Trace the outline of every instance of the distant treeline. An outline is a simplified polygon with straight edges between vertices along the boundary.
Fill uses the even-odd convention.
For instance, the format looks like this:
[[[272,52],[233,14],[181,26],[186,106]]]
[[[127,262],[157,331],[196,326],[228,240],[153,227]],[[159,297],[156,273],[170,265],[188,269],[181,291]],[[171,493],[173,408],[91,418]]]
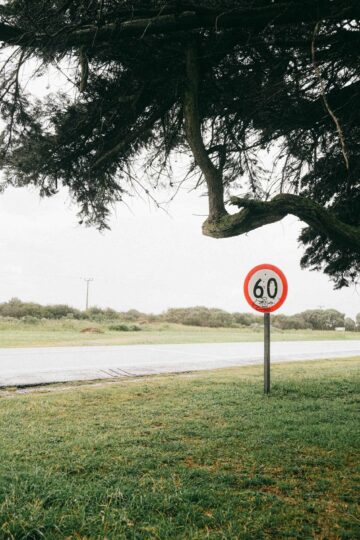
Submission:
[[[162,320],[186,325],[199,326],[222,327],[254,327],[262,324],[263,320],[263,316],[259,314],[245,313],[236,312],[230,313],[220,309],[201,307],[194,307],[192,308],[172,308],[159,316]],[[289,316],[272,314],[272,325],[280,329],[302,329],[325,330],[332,330],[338,327],[344,327],[348,330],[353,330],[360,329],[360,312],[356,317],[356,322],[338,311],[334,309],[318,310],[308,310],[301,313]]]
[[[45,305],[29,302],[23,302],[16,297],[7,302],[0,303],[0,317],[26,320],[30,321],[34,319],[66,319],[89,320],[100,322],[105,321],[115,321],[136,322],[141,324],[155,322],[164,322],[203,327],[255,327],[262,324],[262,315],[258,314],[234,312],[230,313],[220,309],[203,307],[171,308],[159,315],[142,313],[134,309],[125,312],[121,312],[108,308],[93,307],[85,311],[74,308],[65,304]],[[334,309],[316,309],[289,316],[272,314],[272,325],[280,329],[299,329],[332,330],[338,327],[344,327],[348,330],[360,330],[360,312],[356,317],[355,321]]]

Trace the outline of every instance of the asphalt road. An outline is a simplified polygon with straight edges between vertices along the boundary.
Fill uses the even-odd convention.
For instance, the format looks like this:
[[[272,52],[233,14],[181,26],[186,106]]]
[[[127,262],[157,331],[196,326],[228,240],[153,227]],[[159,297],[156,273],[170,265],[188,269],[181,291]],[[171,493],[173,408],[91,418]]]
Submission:
[[[238,343],[187,344],[169,345],[148,345],[30,348],[0,349],[0,386],[29,385],[45,383],[133,376],[151,374],[191,371],[263,363],[263,342],[258,342]],[[291,342],[273,342],[271,346],[271,362],[311,360],[341,357],[360,356],[360,340],[347,341],[313,341]]]

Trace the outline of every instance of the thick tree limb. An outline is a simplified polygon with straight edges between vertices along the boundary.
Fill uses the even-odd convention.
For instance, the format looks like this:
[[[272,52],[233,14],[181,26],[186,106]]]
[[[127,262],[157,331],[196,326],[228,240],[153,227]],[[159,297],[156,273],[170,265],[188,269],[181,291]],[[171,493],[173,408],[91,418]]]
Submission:
[[[257,31],[268,25],[278,26],[314,22],[321,20],[348,20],[360,18],[360,3],[356,0],[349,0],[344,8],[344,0],[330,0],[295,2],[291,0],[285,0],[280,3],[274,3],[266,6],[231,9],[201,9],[192,4],[189,8],[179,12],[167,13],[162,15],[158,13],[148,17],[136,17],[129,9],[129,18],[120,17],[117,22],[100,25],[85,25],[79,28],[66,28],[52,37],[46,33],[32,32],[0,22],[0,42],[16,45],[35,47],[42,45],[47,45],[56,49],[56,44],[60,43],[62,48],[85,45],[90,46],[95,43],[120,41],[123,37],[141,37],[148,35],[162,34],[187,30],[208,29],[213,29],[217,30],[242,27],[247,31]]]
[[[216,219],[226,213],[224,202],[222,177],[221,173],[215,166],[209,156],[209,154],[204,145],[201,133],[201,124],[198,106],[199,70],[198,63],[196,42],[191,42],[188,47],[186,58],[186,86],[184,94],[184,115],[187,140],[190,146],[197,165],[199,166],[205,178],[208,188],[209,210],[209,219]]]
[[[308,199],[293,194],[281,194],[267,202],[251,199],[232,197],[230,203],[244,209],[233,215],[226,215],[217,220],[206,220],[203,226],[203,234],[216,238],[230,237],[247,233],[262,226],[279,221],[289,214],[296,216],[318,232],[323,234],[344,249],[346,247],[360,254],[360,227],[351,226],[338,219],[331,211]]]
[[[84,47],[81,47],[79,57],[81,72],[79,85],[79,89],[80,93],[84,92],[86,89],[88,80],[89,70],[88,58],[87,57],[86,52]]]

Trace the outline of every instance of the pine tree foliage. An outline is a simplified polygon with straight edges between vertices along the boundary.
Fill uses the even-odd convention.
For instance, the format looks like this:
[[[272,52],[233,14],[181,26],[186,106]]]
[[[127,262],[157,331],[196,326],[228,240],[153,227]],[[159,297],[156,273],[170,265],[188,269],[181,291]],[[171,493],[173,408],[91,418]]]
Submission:
[[[105,228],[112,205],[138,183],[137,165],[144,160],[148,184],[141,184],[145,191],[166,181],[171,185],[171,159],[180,153],[192,156],[191,172],[197,172],[196,186],[208,190],[209,216],[203,227],[204,233],[217,238],[242,234],[294,213],[307,225],[299,236],[306,249],[301,263],[308,268],[323,269],[339,288],[357,280],[360,266],[360,165],[359,152],[360,122],[360,5],[358,0],[226,0],[191,1],[83,0],[6,0],[0,6],[1,67],[0,72],[0,108],[5,127],[1,136],[0,159],[6,185],[36,185],[44,196],[54,195],[61,185],[67,186],[78,204],[84,221]],[[27,81],[51,73],[52,80],[57,71],[69,81],[67,91],[50,90],[43,99],[33,97]],[[265,156],[273,156],[274,165],[270,171],[263,164]]]

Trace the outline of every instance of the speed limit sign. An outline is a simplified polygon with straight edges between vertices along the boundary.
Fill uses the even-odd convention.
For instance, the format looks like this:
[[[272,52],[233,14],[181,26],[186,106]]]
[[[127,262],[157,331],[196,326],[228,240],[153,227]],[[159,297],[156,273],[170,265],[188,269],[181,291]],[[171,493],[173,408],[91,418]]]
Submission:
[[[288,286],[286,278],[282,271],[274,265],[268,264],[263,264],[255,267],[247,274],[244,284],[244,291],[245,297],[250,306],[256,310],[264,313],[264,392],[269,395],[270,389],[270,313],[278,309],[284,302],[286,298],[288,290]]]
[[[275,266],[270,264],[263,264],[255,267],[250,271],[246,277],[244,285],[244,291],[245,297],[250,306],[256,310],[262,312],[272,312],[278,309],[284,302],[286,298],[288,289],[287,281],[285,276],[281,270]]]

